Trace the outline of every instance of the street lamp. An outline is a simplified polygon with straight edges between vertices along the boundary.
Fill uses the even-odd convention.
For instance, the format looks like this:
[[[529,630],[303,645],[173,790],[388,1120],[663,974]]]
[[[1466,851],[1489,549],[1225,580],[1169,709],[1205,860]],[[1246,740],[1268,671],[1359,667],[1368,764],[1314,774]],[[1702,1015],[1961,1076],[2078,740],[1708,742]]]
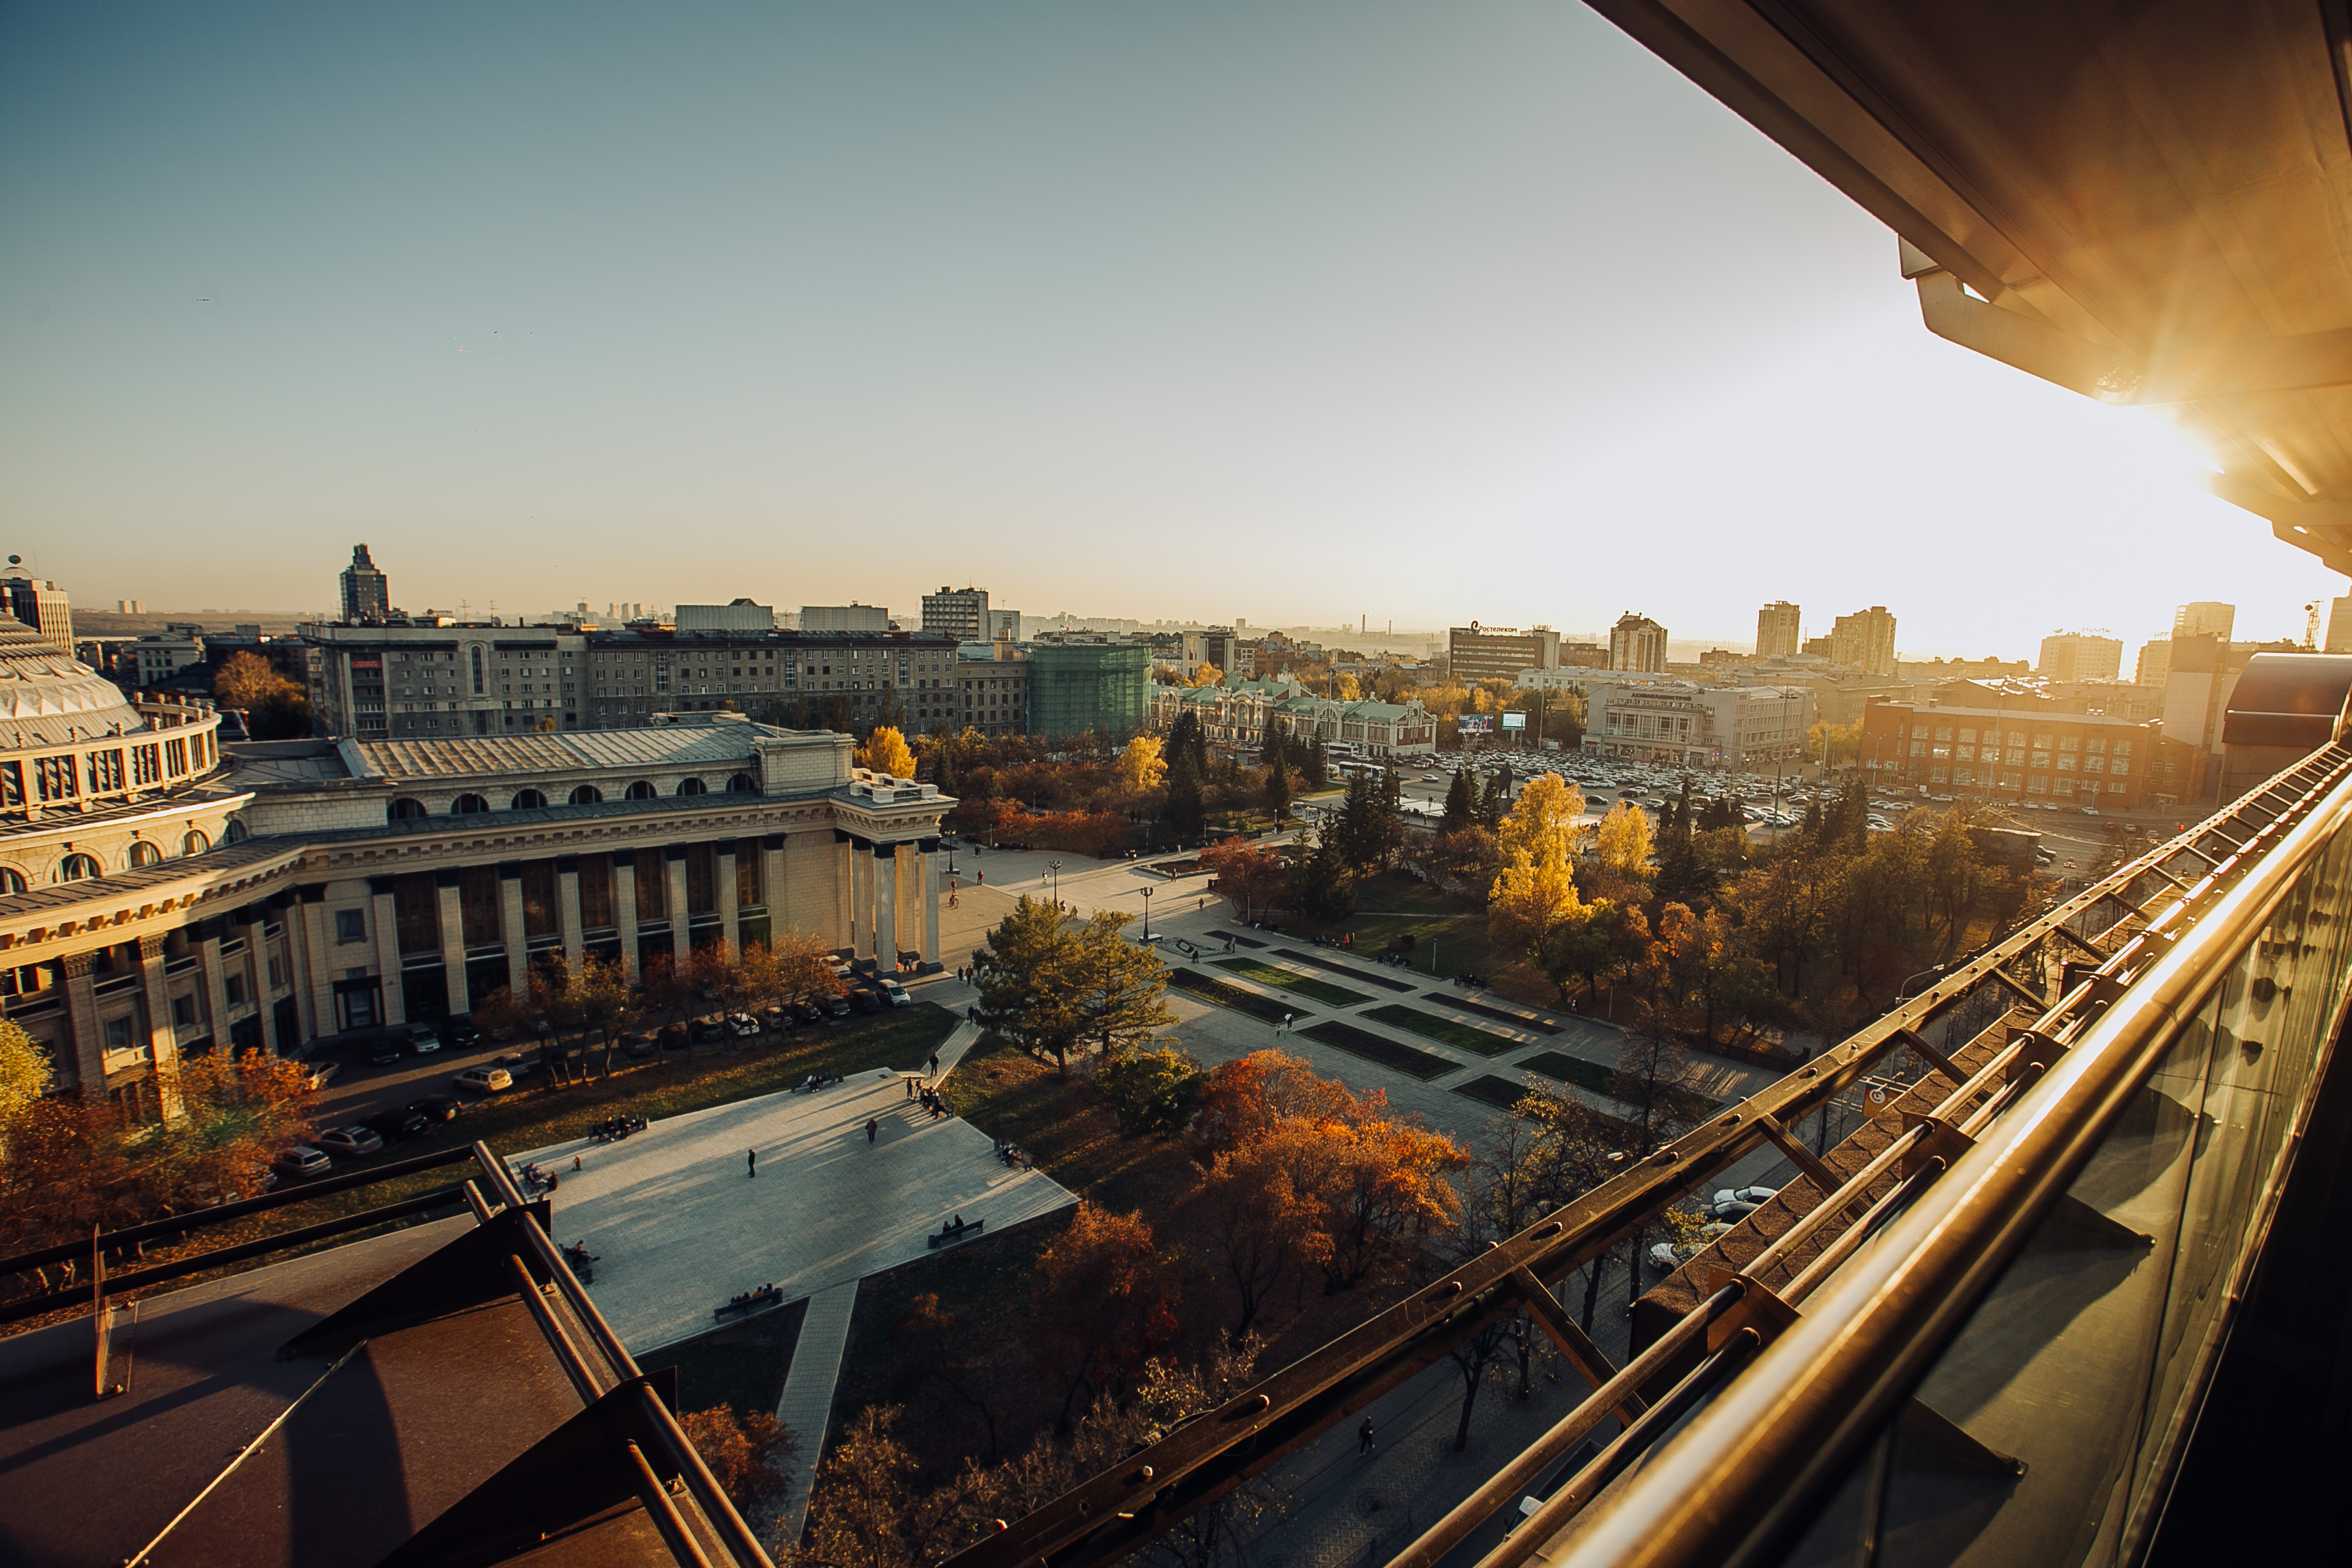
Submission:
[[[1058,893],[1058,872],[1063,863],[1057,859],[1049,862],[1049,871],[1052,876],[1052,896],[1058,912],[1061,908]]]
[[[1144,901],[1144,921],[1143,942],[1147,944],[1150,943],[1150,900],[1155,889],[1148,886],[1141,889]]]

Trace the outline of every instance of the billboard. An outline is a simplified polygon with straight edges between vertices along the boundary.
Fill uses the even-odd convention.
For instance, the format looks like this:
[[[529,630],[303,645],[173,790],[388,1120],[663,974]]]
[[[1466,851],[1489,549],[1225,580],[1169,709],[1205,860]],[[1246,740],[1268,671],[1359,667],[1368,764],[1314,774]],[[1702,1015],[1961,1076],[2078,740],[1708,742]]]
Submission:
[[[1528,715],[1522,711],[1505,711],[1500,716],[1502,729],[1506,731],[1524,731],[1527,727]]]
[[[1493,731],[1492,715],[1463,715],[1457,721],[1458,730],[1461,734],[1487,734]]]

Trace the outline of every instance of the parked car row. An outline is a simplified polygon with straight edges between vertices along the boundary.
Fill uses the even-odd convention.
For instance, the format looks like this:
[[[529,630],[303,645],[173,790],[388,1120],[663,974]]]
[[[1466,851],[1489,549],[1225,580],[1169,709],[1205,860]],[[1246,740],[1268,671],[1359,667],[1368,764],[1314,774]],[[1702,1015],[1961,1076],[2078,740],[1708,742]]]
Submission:
[[[358,1160],[382,1152],[389,1143],[419,1136],[439,1124],[453,1121],[463,1112],[463,1102],[453,1096],[434,1093],[397,1110],[379,1112],[352,1125],[326,1130],[315,1135],[310,1143],[296,1145],[276,1156],[270,1169],[281,1180],[310,1180],[326,1173],[336,1161]]]

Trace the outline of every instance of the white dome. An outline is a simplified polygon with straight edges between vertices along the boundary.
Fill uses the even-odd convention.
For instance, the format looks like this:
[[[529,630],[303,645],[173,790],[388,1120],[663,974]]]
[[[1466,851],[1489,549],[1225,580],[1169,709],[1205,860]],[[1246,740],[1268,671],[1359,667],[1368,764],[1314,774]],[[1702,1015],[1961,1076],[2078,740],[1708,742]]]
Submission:
[[[0,751],[69,744],[76,741],[143,729],[142,716],[110,680],[59,652],[33,629],[0,615]]]

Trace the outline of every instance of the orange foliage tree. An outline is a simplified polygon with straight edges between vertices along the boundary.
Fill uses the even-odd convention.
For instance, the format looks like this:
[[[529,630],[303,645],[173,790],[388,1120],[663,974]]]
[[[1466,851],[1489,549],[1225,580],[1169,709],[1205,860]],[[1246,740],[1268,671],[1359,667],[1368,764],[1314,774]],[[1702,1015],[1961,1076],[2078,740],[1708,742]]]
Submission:
[[[1138,1213],[1120,1215],[1082,1200],[1069,1226],[1036,1260],[1032,1294],[1037,1310],[1034,1348],[1040,1373],[1058,1381],[1066,1389],[1056,1426],[1066,1431],[1082,1394],[1092,1399],[1132,1380],[1174,1339],[1179,1326],[1171,1303],[1179,1292],[1174,1267],[1163,1254],[1150,1225]]]
[[[1287,902],[1290,871],[1278,855],[1246,839],[1236,837],[1225,838],[1202,850],[1201,864],[1215,877],[1215,890],[1234,902],[1244,921],[1262,910]]]

